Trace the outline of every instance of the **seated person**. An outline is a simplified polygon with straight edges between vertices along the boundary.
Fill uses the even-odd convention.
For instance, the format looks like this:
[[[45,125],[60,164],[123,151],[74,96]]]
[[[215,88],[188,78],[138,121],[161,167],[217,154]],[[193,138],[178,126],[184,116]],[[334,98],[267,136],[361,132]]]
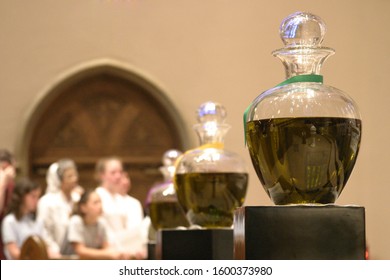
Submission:
[[[61,159],[56,163],[51,165],[48,170],[47,179],[47,193],[41,197],[38,203],[38,212],[37,210],[38,220],[42,221],[50,239],[57,245],[57,251],[65,255],[71,254],[69,248],[65,246],[65,236],[68,224],[74,208],[75,203],[78,201],[79,197],[75,196],[75,189],[78,185],[78,174],[76,166],[73,160],[67,159]]]
[[[93,190],[88,190],[83,193],[77,205],[77,214],[72,216],[70,220],[67,239],[72,246],[76,254],[82,259],[128,259],[130,256],[110,248],[107,238],[107,231],[105,223],[101,218],[102,212],[102,204],[99,195]]]
[[[43,240],[47,241],[47,235],[44,228],[43,223],[42,223],[36,219],[36,211],[38,200],[41,194],[41,190],[40,186],[26,178],[23,178],[16,182],[8,214],[5,217],[2,224],[2,235],[4,247],[4,252],[8,260],[9,259],[19,259],[22,245],[27,238],[32,235],[39,235]],[[58,255],[50,242],[47,242],[48,248],[48,253],[49,257],[57,257]]]

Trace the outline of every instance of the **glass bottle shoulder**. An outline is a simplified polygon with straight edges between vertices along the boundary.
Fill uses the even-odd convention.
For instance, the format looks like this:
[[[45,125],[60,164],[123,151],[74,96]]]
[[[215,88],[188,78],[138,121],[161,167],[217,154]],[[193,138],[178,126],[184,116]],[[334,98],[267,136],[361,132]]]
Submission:
[[[277,86],[266,91],[259,95],[252,103],[248,112],[246,121],[251,121],[264,119],[283,118],[310,117],[331,117],[344,118],[361,119],[356,103],[344,92],[334,87],[320,83],[308,82],[297,82],[281,86]]]
[[[245,164],[242,158],[237,154],[231,151],[224,149],[209,147],[197,147],[199,148],[192,149],[188,151],[184,154],[176,168],[176,173],[182,173],[225,172],[246,172]]]

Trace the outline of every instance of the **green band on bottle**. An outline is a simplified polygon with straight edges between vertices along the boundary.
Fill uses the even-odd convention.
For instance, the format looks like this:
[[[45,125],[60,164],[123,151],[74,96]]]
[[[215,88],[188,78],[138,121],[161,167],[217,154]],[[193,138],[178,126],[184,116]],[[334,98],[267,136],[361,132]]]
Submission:
[[[276,85],[276,87],[282,86],[293,83],[300,82],[308,82],[323,83],[323,76],[321,75],[313,74],[309,74],[307,75],[302,75],[294,76]],[[246,109],[243,116],[244,130],[244,136],[245,146],[246,144],[246,125],[247,115],[250,109],[251,105],[251,103]]]
[[[278,84],[277,86],[281,86],[293,83],[300,82],[308,82],[323,83],[323,77],[322,75],[310,74],[308,75],[302,75],[294,76]]]

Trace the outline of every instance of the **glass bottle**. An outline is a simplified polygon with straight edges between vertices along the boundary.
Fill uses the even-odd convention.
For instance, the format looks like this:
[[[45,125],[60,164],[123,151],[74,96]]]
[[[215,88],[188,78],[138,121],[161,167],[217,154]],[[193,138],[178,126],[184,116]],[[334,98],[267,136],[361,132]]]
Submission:
[[[188,227],[189,223],[186,218],[182,208],[178,202],[176,192],[173,183],[173,178],[175,171],[175,161],[183,154],[179,150],[172,149],[165,152],[162,158],[163,165],[159,169],[164,177],[164,181],[158,184],[151,189],[148,195],[147,202],[149,206],[149,213],[152,225],[155,230],[182,227]]]
[[[321,46],[325,32],[325,24],[319,17],[309,13],[297,12],[285,18],[280,27],[280,34],[285,47],[272,53],[281,60],[286,70],[287,80],[259,95],[248,108],[244,116],[246,140],[253,165],[260,180],[266,192],[276,205],[293,204],[321,204],[334,203],[342,191],[350,176],[356,161],[360,145],[362,124],[360,115],[356,104],[347,94],[336,88],[323,84],[320,72],[322,64],[330,55],[334,54],[334,50]]]
[[[231,227],[233,222],[233,215],[236,208],[242,206],[246,195],[248,178],[244,162],[239,155],[224,149],[224,138],[231,125],[225,124],[226,114],[226,110],[221,104],[213,102],[206,102],[199,106],[197,113],[199,122],[193,126],[199,137],[201,146],[186,152],[178,161],[174,181],[179,201],[186,213],[188,219],[192,226],[198,226],[206,228],[216,228]]]

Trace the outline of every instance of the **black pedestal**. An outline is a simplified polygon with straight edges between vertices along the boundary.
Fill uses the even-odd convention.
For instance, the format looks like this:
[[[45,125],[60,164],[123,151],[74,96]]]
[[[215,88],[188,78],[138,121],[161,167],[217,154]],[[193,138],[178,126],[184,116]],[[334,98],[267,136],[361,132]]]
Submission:
[[[233,229],[201,229],[199,230],[159,230],[157,234],[156,253],[156,259],[169,260],[229,260],[233,259]]]
[[[356,260],[365,258],[365,207],[351,206],[337,206],[333,205],[319,206],[297,206],[273,206],[243,207],[236,210],[234,220],[234,259],[255,259],[284,260],[298,259],[302,260],[320,259],[324,260],[345,259]]]
[[[156,258],[156,243],[154,242],[148,242],[147,247],[148,260],[155,260]]]

